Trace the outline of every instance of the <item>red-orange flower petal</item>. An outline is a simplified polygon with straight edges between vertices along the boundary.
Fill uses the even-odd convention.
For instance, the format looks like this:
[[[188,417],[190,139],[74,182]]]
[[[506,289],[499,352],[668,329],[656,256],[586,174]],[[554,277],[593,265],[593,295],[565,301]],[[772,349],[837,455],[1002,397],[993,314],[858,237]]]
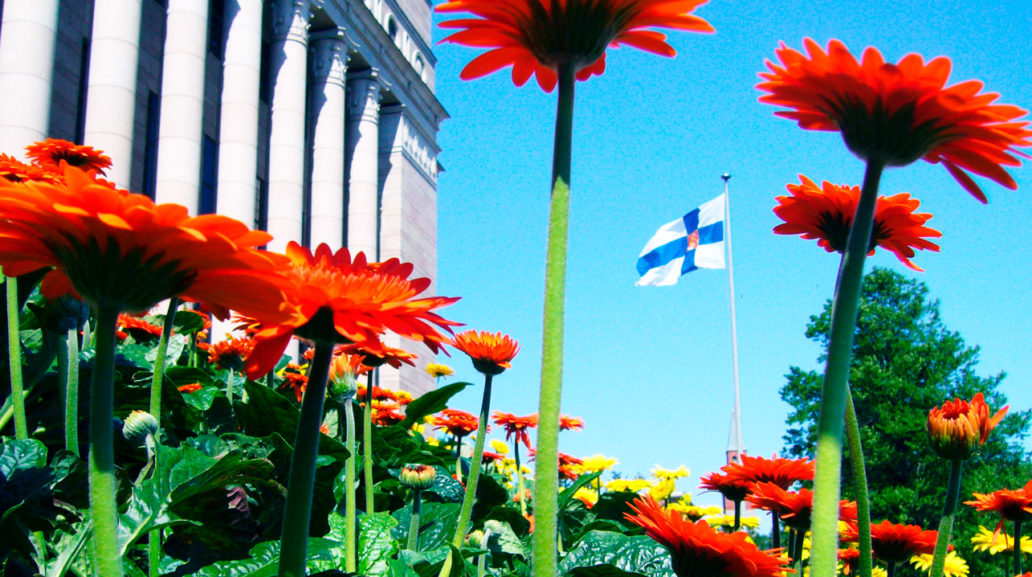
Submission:
[[[60,163],[63,161],[74,167],[103,174],[105,169],[111,166],[112,162],[110,158],[101,151],[90,146],[84,145],[78,145],[72,142],[59,139],[49,138],[43,141],[35,143],[26,147],[26,155],[42,167],[51,170],[60,171]]]
[[[519,417],[511,413],[507,413],[495,411],[493,415],[493,419],[496,425],[503,426],[506,431],[506,441],[515,436],[516,442],[522,442],[528,449],[532,448],[527,430],[536,427],[538,422],[538,418],[537,414]]]
[[[651,496],[637,498],[630,506],[635,514],[625,513],[626,520],[645,529],[648,536],[666,547],[671,554],[674,572],[680,577],[709,577],[717,575],[726,575],[732,577],[782,577],[784,571],[793,572],[785,566],[789,560],[785,557],[777,557],[756,547],[743,532],[725,533],[714,530],[704,521],[692,523],[684,519],[678,512],[662,509]]]
[[[817,239],[819,245],[829,252],[844,251],[861,192],[858,186],[836,185],[824,180],[820,187],[807,177],[800,175],[801,184],[787,184],[790,196],[777,196],[778,205],[772,210],[785,222],[773,228],[776,234],[800,235],[805,239]],[[916,249],[939,251],[939,246],[925,239],[925,237],[941,237],[941,232],[923,226],[933,215],[926,213],[914,213],[921,203],[908,194],[902,193],[889,197],[879,196],[876,203],[873,229],[869,246],[872,255],[876,246],[881,246],[894,254],[903,264],[915,270],[923,270],[911,261]]]
[[[533,74],[542,88],[549,92],[556,86],[558,65],[565,62],[574,65],[578,80],[585,80],[595,74],[601,74],[605,68],[605,48],[624,44],[665,56],[674,56],[675,52],[664,35],[651,29],[657,27],[699,32],[713,32],[712,25],[691,12],[709,0],[566,0],[559,2],[548,0],[449,0],[435,9],[440,12],[453,13],[469,12],[477,18],[461,18],[440,23],[442,28],[459,29],[442,41],[490,49],[472,60],[461,73],[461,78],[468,80],[486,75],[512,65],[512,79],[517,86],[523,86]]]
[[[975,394],[970,402],[958,398],[930,410],[927,422],[927,429],[933,448],[940,456],[950,459],[968,459],[987,439],[992,429],[996,427],[1006,414],[1010,406],[1004,407],[991,416],[989,407],[984,400],[984,395],[980,392]]]
[[[849,149],[863,159],[877,159],[889,165],[903,166],[921,158],[932,163],[941,163],[966,190],[982,202],[987,198],[968,173],[982,175],[1012,190],[1017,184],[1002,166],[1020,166],[1017,156],[1030,157],[1015,148],[1032,146],[1032,134],[1028,121],[1020,120],[1027,112],[1015,106],[994,103],[999,95],[992,93],[979,94],[983,84],[974,80],[946,87],[952,63],[943,56],[926,63],[920,55],[910,54],[897,64],[887,63],[875,48],[866,48],[859,63],[840,40],[831,40],[826,51],[811,39],[805,39],[806,54],[781,45],[776,53],[780,63],[767,62],[768,71],[759,75],[765,80],[756,87],[765,93],[760,101],[789,109],[774,114],[797,121],[801,127],[814,130],[840,131]]]
[[[560,415],[560,419],[559,426],[560,430],[582,430],[585,426],[584,420],[579,417],[575,417],[568,415]]]
[[[467,330],[455,336],[451,344],[457,349],[468,355],[473,362],[475,368],[486,375],[492,375],[499,374],[511,366],[511,361],[519,351],[519,343],[507,335],[471,330]]]
[[[815,469],[815,462],[810,459],[791,459],[776,457],[769,459],[741,454],[739,462],[727,465],[721,469],[732,479],[748,483],[772,482],[784,489],[788,489],[794,482],[813,480]]]
[[[919,554],[933,554],[938,533],[934,530],[924,530],[918,525],[894,524],[884,519],[879,525],[871,524],[872,551],[876,558],[890,564],[908,561],[912,556]],[[857,542],[859,532],[857,527],[850,525],[843,536],[844,541]]]
[[[1003,489],[988,494],[973,493],[974,500],[963,502],[979,511],[991,511],[999,513],[1002,517],[1001,526],[1004,520],[1015,522],[1019,521],[1023,522],[1032,520],[1032,479],[1021,488],[1014,490]]]
[[[433,422],[436,430],[443,430],[452,435],[458,437],[464,437],[474,432],[478,429],[479,421],[478,417],[468,412],[450,408],[443,410],[439,416],[435,416]]]

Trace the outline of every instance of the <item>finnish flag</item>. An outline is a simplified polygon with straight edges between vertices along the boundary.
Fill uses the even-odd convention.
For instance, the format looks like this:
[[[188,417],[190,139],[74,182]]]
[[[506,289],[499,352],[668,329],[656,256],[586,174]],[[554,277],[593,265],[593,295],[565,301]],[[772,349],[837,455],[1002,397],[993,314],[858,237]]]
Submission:
[[[640,277],[636,284],[640,286],[662,286],[675,284],[680,276],[698,268],[725,269],[724,226],[726,196],[722,194],[716,198],[703,204],[680,218],[661,227],[648,242],[642,251],[637,262],[637,267]]]

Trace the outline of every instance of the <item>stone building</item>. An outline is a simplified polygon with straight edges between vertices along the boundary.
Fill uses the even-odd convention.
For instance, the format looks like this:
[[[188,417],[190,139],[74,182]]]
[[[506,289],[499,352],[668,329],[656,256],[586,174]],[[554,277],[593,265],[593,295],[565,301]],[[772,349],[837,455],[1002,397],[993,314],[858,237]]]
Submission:
[[[312,247],[320,243],[365,252],[373,261],[396,257],[415,265],[415,276],[436,277],[436,224],[437,130],[446,113],[434,94],[434,56],[431,50],[431,0],[200,0],[0,0],[0,151],[19,156],[25,144],[51,136],[99,147],[114,160],[108,180],[161,202],[184,204],[192,214],[218,212],[274,234],[271,250],[282,250],[290,239]],[[422,369],[432,359],[428,348],[396,339],[388,344],[408,348],[420,356],[415,368],[382,371],[381,385],[422,393],[434,384]]]

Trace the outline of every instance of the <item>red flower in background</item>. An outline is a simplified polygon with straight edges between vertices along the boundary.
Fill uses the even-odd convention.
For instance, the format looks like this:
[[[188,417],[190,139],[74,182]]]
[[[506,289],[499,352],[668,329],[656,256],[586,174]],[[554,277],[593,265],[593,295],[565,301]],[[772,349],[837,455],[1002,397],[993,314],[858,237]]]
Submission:
[[[738,463],[731,463],[721,468],[728,476],[741,482],[752,483],[771,482],[784,489],[788,489],[794,482],[813,480],[815,469],[815,462],[810,459],[790,459],[775,457],[771,459],[746,455],[741,455]]]
[[[26,155],[43,168],[60,172],[60,163],[63,161],[72,166],[88,171],[104,174],[104,170],[112,165],[111,159],[99,150],[87,145],[78,145],[69,141],[58,139],[49,138],[43,141],[35,143],[26,147]]]
[[[804,488],[794,491],[788,491],[771,482],[761,482],[753,484],[750,488],[750,494],[744,499],[758,508],[774,512],[787,525],[792,528],[804,532],[809,530],[812,510],[813,495],[811,490]],[[840,501],[840,510],[839,519],[848,523],[855,523],[857,518],[857,506],[855,502],[849,501]]]
[[[584,420],[579,417],[575,417],[567,415],[560,415],[559,427],[561,431],[564,430],[582,430],[585,426]]]
[[[1004,407],[991,416],[989,407],[984,400],[984,395],[980,392],[975,394],[970,402],[958,398],[930,410],[927,423],[927,429],[933,447],[941,457],[955,459],[967,459],[987,440],[990,433],[999,423],[1007,413],[1009,406]]]
[[[1002,518],[998,530],[1002,527],[1003,521],[1022,522],[1032,519],[1032,480],[1019,489],[1013,490],[1004,489],[985,494],[979,493],[973,493],[974,500],[963,503],[983,512],[990,511],[999,513]]]
[[[933,554],[938,533],[933,530],[924,530],[918,525],[894,524],[884,519],[879,525],[871,524],[872,552],[878,559],[890,564],[908,561],[913,556],[919,554]],[[857,542],[859,533],[856,525],[849,525],[843,536],[843,540],[849,542]]]
[[[1015,155],[1028,156],[1014,148],[1032,145],[1032,134],[1026,121],[1019,121],[1027,112],[1015,106],[994,103],[999,95],[992,93],[980,93],[982,82],[970,81],[946,87],[951,67],[950,59],[939,57],[925,63],[921,56],[909,53],[898,64],[886,63],[877,49],[867,47],[859,63],[840,40],[832,40],[826,52],[813,40],[805,39],[806,55],[782,44],[776,52],[780,63],[766,62],[770,71],[759,74],[765,80],[756,87],[765,92],[760,101],[790,109],[778,111],[776,115],[797,121],[803,129],[840,131],[848,148],[860,158],[878,160],[890,166],[903,166],[921,158],[932,163],[941,163],[964,188],[982,202],[986,202],[985,195],[968,173],[982,175],[1010,189],[1016,189],[1016,182],[1002,167],[1021,165]]]
[[[250,355],[254,347],[254,342],[248,338],[232,338],[214,343],[208,348],[208,362],[215,365],[220,369],[227,369],[238,371],[243,369],[245,359]]]
[[[529,450],[531,447],[528,430],[537,426],[538,418],[536,414],[520,417],[515,416],[514,414],[495,411],[493,416],[495,424],[504,427],[506,434],[506,441],[515,436],[516,442],[522,442]]]
[[[712,25],[690,12],[708,0],[567,0],[560,2],[548,0],[507,0],[503,2],[488,0],[451,0],[435,8],[440,12],[468,12],[478,17],[445,21],[439,26],[460,30],[441,40],[488,50],[471,61],[462,71],[461,79],[475,79],[511,65],[513,82],[521,87],[535,74],[542,89],[550,93],[557,83],[557,68],[562,63],[572,64],[580,81],[605,71],[605,48],[625,44],[665,56],[675,56],[675,50],[666,43],[664,35],[649,28],[660,27],[699,32],[713,32]]]
[[[775,233],[789,235],[799,234],[805,239],[816,239],[819,245],[829,252],[844,252],[856,209],[860,199],[861,190],[859,186],[837,185],[824,181],[820,187],[807,177],[800,175],[801,184],[786,185],[792,196],[777,196],[778,205],[774,209],[775,214],[786,222],[773,228]],[[940,247],[923,237],[941,237],[941,232],[923,226],[933,215],[925,213],[914,213],[921,202],[904,193],[888,197],[878,196],[875,211],[873,229],[869,245],[870,255],[878,245],[893,253],[903,264],[915,270],[923,271],[909,259],[915,255],[914,249],[938,251]]]
[[[460,333],[454,337],[451,344],[457,349],[468,355],[471,359],[476,370],[487,375],[496,375],[511,367],[511,362],[519,350],[519,343],[507,335],[480,331],[468,330]]]
[[[479,421],[478,417],[470,413],[461,410],[448,408],[443,410],[439,416],[434,417],[435,430],[443,430],[452,435],[460,438],[468,435],[474,432],[478,429]]]
[[[700,487],[707,490],[720,492],[723,497],[729,500],[737,502],[744,500],[749,491],[751,481],[744,480],[721,473],[715,472],[700,478]],[[727,466],[721,468],[726,471]]]

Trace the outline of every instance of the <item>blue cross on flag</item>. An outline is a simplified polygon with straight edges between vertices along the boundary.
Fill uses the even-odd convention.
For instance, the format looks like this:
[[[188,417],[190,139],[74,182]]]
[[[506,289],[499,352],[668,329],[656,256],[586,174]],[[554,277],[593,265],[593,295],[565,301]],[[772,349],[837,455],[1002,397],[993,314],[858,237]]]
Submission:
[[[662,286],[675,284],[680,276],[698,268],[725,269],[724,226],[726,196],[722,194],[716,198],[703,204],[680,218],[661,227],[648,242],[637,260],[637,268],[640,278],[636,284],[640,286]]]

